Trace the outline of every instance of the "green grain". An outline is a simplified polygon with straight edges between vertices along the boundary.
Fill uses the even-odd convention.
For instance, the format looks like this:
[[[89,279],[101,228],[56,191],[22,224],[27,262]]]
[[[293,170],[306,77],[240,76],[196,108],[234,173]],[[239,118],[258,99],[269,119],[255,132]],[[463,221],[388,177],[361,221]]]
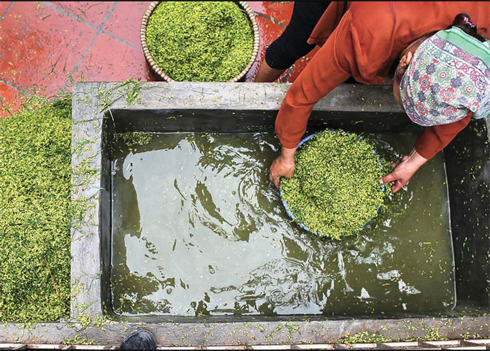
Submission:
[[[128,132],[124,133],[116,133],[115,136],[114,142],[117,143],[121,140],[127,146],[131,148],[135,146],[141,146],[149,144],[149,143],[152,139],[152,135],[147,133],[135,132]]]
[[[94,341],[89,339],[86,337],[84,338],[80,335],[75,335],[75,337],[71,339],[69,338],[65,339],[62,343],[62,344],[67,345],[95,345],[95,343]]]
[[[160,3],[154,10],[149,18],[146,33],[147,44],[151,55],[160,69],[171,78],[177,81],[227,81],[237,76],[247,65],[251,57],[254,41],[252,29],[248,19],[236,3],[232,2],[181,2],[169,1]]]
[[[349,345],[353,344],[374,343],[382,343],[391,342],[392,340],[383,336],[379,332],[374,333],[370,333],[366,331],[352,335],[349,333],[338,339],[337,342],[339,344],[345,344]]]
[[[48,103],[44,98],[34,97],[25,102],[22,110],[0,121],[0,320],[19,322],[52,321],[69,316],[70,286],[70,246],[71,208],[70,203],[71,183],[71,97]]]
[[[341,131],[328,132],[328,130],[318,134],[303,145],[296,154],[296,168],[292,179],[282,179],[280,187],[283,193],[283,198],[296,218],[295,222],[302,223],[314,233],[335,239],[351,235],[360,230],[363,225],[378,214],[378,209],[382,207],[386,198],[379,180],[384,175],[379,160],[379,156],[373,153],[373,146],[366,141],[360,141],[358,135]]]

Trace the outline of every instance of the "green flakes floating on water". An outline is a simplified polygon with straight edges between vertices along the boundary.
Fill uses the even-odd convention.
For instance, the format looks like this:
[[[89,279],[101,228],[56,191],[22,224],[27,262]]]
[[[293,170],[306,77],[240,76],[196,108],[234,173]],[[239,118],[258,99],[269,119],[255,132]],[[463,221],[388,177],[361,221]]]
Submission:
[[[378,159],[378,155],[374,154],[372,145],[365,141],[360,141],[358,135],[337,131],[331,132],[327,130],[318,134],[300,147],[296,155],[296,168],[292,179],[283,179],[280,184],[284,200],[295,217],[295,222],[302,223],[314,233],[320,233],[325,236],[335,239],[340,239],[342,235],[348,236],[361,229],[363,225],[378,215],[378,208],[382,207],[386,196],[378,180],[384,175]]]
[[[252,55],[254,40],[252,28],[247,17],[237,4],[233,2],[181,2],[169,1],[160,3],[154,10],[149,18],[146,33],[147,46],[153,59],[163,72],[176,81],[227,81],[237,76],[247,65]]]
[[[28,322],[53,321],[69,316],[70,281],[71,173],[71,97],[49,103],[42,98],[34,97],[25,102],[23,110],[0,121],[0,321]]]
[[[152,139],[152,135],[147,133],[135,132],[128,132],[124,133],[119,133],[115,134],[115,141],[117,144],[118,140],[122,140],[126,146],[130,147],[147,145],[151,140]]]

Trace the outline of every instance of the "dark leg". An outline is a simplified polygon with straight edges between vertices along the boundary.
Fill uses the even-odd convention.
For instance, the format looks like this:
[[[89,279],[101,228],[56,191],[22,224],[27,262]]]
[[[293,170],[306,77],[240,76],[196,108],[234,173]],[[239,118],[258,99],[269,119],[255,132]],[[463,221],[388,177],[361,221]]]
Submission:
[[[156,350],[157,346],[153,336],[150,332],[144,329],[140,328],[133,331],[125,337],[120,346],[120,350]]]
[[[270,82],[276,79],[298,59],[309,53],[315,46],[307,43],[308,38],[326,9],[331,2],[304,2],[298,1],[294,3],[293,13],[289,24],[281,36],[274,41],[267,49],[265,59],[260,66],[259,71],[255,79],[256,82]]]

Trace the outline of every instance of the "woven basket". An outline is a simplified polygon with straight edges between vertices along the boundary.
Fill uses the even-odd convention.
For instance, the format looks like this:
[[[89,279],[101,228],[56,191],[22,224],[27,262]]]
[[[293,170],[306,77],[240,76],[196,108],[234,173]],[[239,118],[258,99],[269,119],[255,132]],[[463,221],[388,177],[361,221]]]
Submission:
[[[293,220],[297,219],[289,208],[284,198],[284,194],[282,190],[279,190],[282,203],[289,217]],[[328,237],[325,233],[313,232],[305,225],[302,223],[297,223],[300,227],[310,233],[316,234],[316,235]],[[298,149],[316,135],[316,133],[314,133],[301,140],[296,149]],[[378,155],[377,161],[380,166],[381,170],[385,171]],[[362,229],[369,223],[370,223],[373,218],[369,218],[366,223],[364,223],[360,229]],[[386,193],[386,185],[382,185],[382,191]],[[379,213],[381,207],[377,207],[377,212]],[[361,142],[365,140],[362,138],[357,139]],[[353,231],[352,234],[356,234],[359,230],[357,231]],[[374,154],[378,154],[374,149],[373,152]],[[334,130],[329,130],[330,133],[334,132]],[[343,233],[342,236],[343,236],[347,233]],[[348,132],[342,132],[348,134]]]
[[[248,64],[239,75],[228,81],[231,82],[236,82],[243,78],[250,69],[254,62],[258,54],[259,46],[259,32],[258,27],[253,10],[249,6],[245,1],[236,1],[237,5],[245,12],[252,26],[254,37],[254,47]],[[152,69],[155,72],[164,80],[168,82],[174,82],[174,80],[163,72],[157,65],[153,59],[148,49],[146,42],[146,30],[149,18],[153,11],[160,2],[159,0],[151,4],[143,17],[141,27],[141,42],[145,58]]]

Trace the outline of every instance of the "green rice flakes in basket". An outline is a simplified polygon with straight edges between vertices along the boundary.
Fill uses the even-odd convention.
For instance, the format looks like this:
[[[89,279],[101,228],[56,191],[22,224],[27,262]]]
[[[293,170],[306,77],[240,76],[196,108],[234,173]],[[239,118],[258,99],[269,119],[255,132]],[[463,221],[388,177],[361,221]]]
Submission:
[[[254,36],[252,28],[247,17],[236,3],[231,1],[219,2],[185,2],[169,1],[158,4],[149,17],[146,32],[146,38],[148,49],[157,66],[175,81],[227,81],[239,75],[249,62],[253,51],[254,41]]]
[[[313,233],[339,240],[344,236],[353,235],[361,229],[373,218],[377,216],[378,212],[383,206],[387,195],[384,186],[379,183],[379,179],[384,176],[382,164],[372,145],[353,133],[347,133],[340,130],[336,131],[326,130],[317,134],[306,143],[298,148],[295,158],[296,167],[293,176],[289,179],[282,179],[280,185],[281,194],[289,212],[293,214],[293,221]]]

